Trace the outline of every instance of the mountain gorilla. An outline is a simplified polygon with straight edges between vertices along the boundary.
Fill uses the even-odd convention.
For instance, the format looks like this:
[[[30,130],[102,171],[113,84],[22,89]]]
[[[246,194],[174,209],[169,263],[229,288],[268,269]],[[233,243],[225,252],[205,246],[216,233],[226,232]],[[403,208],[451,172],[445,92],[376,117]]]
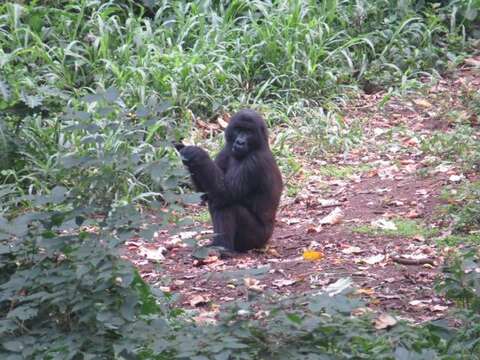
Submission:
[[[214,246],[221,246],[229,250],[246,251],[250,249],[263,247],[267,242],[273,233],[275,218],[282,190],[282,177],[269,147],[267,129],[265,122],[259,114],[252,110],[241,110],[232,117],[225,131],[226,144],[213,162],[205,150],[196,146],[185,146],[181,144],[176,146],[182,156],[182,160],[188,169],[197,191],[205,193],[214,229]]]

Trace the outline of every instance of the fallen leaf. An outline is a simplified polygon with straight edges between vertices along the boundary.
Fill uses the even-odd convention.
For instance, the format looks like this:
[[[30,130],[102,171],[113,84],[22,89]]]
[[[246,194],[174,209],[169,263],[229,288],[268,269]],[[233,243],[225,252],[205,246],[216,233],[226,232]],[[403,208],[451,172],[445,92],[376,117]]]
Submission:
[[[217,119],[217,121],[219,125],[222,129],[226,129],[228,125],[228,121],[227,123],[223,118],[219,116]]]
[[[303,255],[304,260],[311,261],[321,260],[324,256],[324,255],[321,251],[309,250],[304,250]]]
[[[275,257],[280,258],[281,256],[275,248],[269,247],[266,252],[269,255]]]
[[[413,219],[418,218],[422,215],[415,210],[417,209],[411,209],[405,216],[410,219]]]
[[[321,232],[322,228],[322,226],[321,225],[317,226],[310,225],[307,229],[307,234],[317,233]]]
[[[357,308],[353,310],[352,309],[351,315],[354,316],[358,317],[361,316],[366,315],[366,314],[371,312],[371,310],[365,307],[359,307],[361,308]]]
[[[439,173],[438,172],[442,173],[446,173],[454,169],[454,167],[453,165],[445,164],[439,164],[434,170],[435,173]]]
[[[194,238],[194,237],[199,233],[195,231],[187,231],[183,232],[179,232],[178,235],[179,236],[181,240],[185,240]]]
[[[337,207],[328,214],[328,215],[321,219],[319,223],[323,225],[326,224],[333,225],[337,224],[341,222],[345,215],[340,207]]]
[[[190,300],[190,304],[192,307],[196,307],[206,305],[208,301],[209,300],[201,295],[194,295]]]
[[[449,177],[449,181],[452,182],[459,182],[463,180],[465,178],[463,174],[459,174],[461,175],[452,175]]]
[[[466,64],[473,67],[480,67],[480,60],[476,58],[469,58],[464,60],[465,64]]]
[[[217,312],[208,311],[210,312],[204,312],[192,318],[198,325],[215,325],[217,322],[216,318]]]
[[[288,225],[291,225],[296,224],[301,222],[301,219],[297,218],[282,218],[282,221]]]
[[[412,101],[414,102],[414,103],[425,108],[429,108],[432,107],[432,104],[427,101],[423,99],[416,99]]]
[[[140,247],[139,250],[139,255],[153,261],[160,261],[165,259],[164,255],[167,251],[165,247],[159,247],[155,249],[151,249],[144,247]]]
[[[417,168],[417,164],[409,164],[405,166],[405,170],[406,172],[411,174],[412,173],[416,172]]]
[[[321,207],[324,207],[337,206],[340,204],[338,200],[336,199],[319,199],[318,202]]]
[[[351,246],[342,250],[342,253],[347,254],[358,254],[364,252],[362,251],[365,251],[360,248],[355,246]]]
[[[370,265],[376,264],[382,262],[385,258],[385,256],[381,254],[377,254],[379,255],[374,255],[363,259],[363,263],[364,262]]]
[[[409,302],[410,305],[415,307],[418,308],[423,308],[427,306],[427,305],[424,300],[413,300]]]
[[[292,285],[296,283],[296,280],[288,279],[277,279],[272,282],[272,286],[273,285],[279,288],[286,286]]]
[[[246,277],[248,278],[244,278],[244,284],[247,288],[247,289],[258,292],[263,292],[265,285],[261,285],[259,280],[254,278],[252,278]]]
[[[416,190],[415,194],[418,195],[424,196],[428,195],[428,191],[425,189],[420,189]]]
[[[371,222],[371,225],[374,227],[379,228],[385,230],[390,230],[394,231],[397,230],[397,227],[393,221],[390,221],[383,218],[381,218]]]
[[[383,313],[374,320],[374,325],[377,330],[386,329],[393,326],[397,323],[397,320],[392,316],[388,314],[384,313]]]
[[[424,242],[425,240],[425,238],[421,235],[416,235],[412,237],[412,239],[417,241],[420,242]]]
[[[378,171],[378,175],[382,180],[387,179],[391,179],[394,177],[394,173],[397,172],[398,172],[398,168],[396,165],[392,165],[379,169]]]
[[[356,290],[356,294],[372,296],[375,292],[372,288],[361,288]]]
[[[336,282],[329,285],[322,289],[324,292],[328,293],[329,296],[334,296],[340,293],[351,286],[353,283],[352,279],[348,277],[344,277],[346,278],[341,278],[336,281]]]

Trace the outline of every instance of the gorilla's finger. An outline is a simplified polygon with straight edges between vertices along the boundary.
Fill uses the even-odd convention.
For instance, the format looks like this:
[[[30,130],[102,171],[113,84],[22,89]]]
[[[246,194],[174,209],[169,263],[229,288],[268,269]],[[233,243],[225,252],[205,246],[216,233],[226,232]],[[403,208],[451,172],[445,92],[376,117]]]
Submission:
[[[184,144],[180,142],[172,141],[172,145],[174,146],[177,151],[178,151],[182,150],[185,146]]]

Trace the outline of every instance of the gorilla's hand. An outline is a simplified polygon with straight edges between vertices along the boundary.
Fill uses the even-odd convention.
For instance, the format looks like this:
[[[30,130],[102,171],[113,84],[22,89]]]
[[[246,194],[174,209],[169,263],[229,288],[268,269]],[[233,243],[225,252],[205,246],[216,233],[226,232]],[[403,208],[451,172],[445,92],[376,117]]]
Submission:
[[[191,166],[197,164],[201,164],[205,162],[206,161],[208,161],[209,157],[208,153],[203,149],[197,146],[186,146],[180,149],[180,154],[182,158],[183,163],[188,166]]]
[[[172,144],[174,146],[177,151],[181,151],[185,146],[182,142],[179,142],[173,141]]]

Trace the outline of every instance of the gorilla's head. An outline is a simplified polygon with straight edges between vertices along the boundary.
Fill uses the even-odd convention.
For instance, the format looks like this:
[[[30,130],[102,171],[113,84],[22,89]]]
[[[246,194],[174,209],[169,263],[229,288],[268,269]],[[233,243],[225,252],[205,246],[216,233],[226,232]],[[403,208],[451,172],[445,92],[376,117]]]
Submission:
[[[226,142],[232,153],[235,158],[241,159],[253,152],[264,149],[268,149],[268,134],[266,125],[263,119],[259,114],[252,110],[241,110],[232,117],[225,131]]]

